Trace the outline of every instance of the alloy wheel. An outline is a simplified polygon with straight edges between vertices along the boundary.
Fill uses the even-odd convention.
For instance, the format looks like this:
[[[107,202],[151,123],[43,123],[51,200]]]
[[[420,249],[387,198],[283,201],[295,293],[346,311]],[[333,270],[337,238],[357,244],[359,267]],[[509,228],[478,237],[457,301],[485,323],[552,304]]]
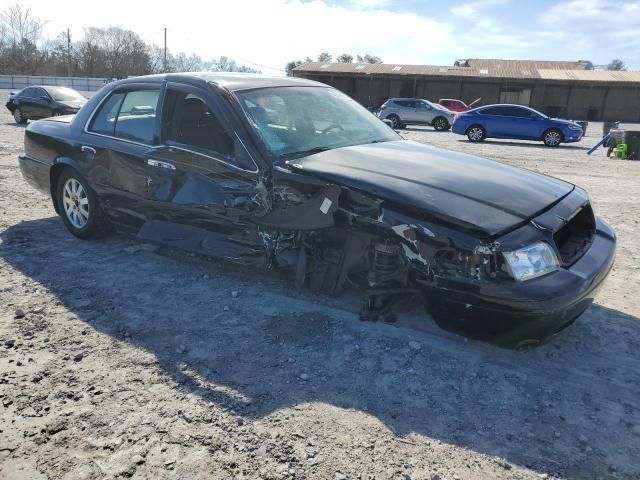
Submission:
[[[436,120],[434,127],[437,130],[444,130],[447,128],[447,124],[445,120],[441,118]]]
[[[468,138],[472,141],[477,142],[482,140],[484,136],[484,134],[483,130],[479,127],[472,127],[468,132]]]
[[[63,205],[66,216],[72,226],[78,229],[82,229],[87,223],[89,219],[89,201],[87,193],[81,183],[75,178],[70,178],[66,180],[63,189]]]
[[[556,146],[560,144],[561,142],[561,135],[558,131],[552,130],[548,132],[545,135],[544,143],[549,146]]]

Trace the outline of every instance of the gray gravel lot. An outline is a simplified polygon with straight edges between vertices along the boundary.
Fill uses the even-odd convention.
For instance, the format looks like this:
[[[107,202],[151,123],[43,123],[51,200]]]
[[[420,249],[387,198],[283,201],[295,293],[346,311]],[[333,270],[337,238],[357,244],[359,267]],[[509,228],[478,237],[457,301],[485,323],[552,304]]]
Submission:
[[[597,213],[613,225],[619,236],[619,257],[597,301],[575,324],[544,346],[525,352],[506,351],[440,331],[418,305],[408,306],[397,324],[359,322],[357,294],[352,291],[337,299],[293,290],[293,279],[281,273],[251,270],[137,243],[122,234],[87,243],[70,236],[54,213],[50,201],[23,182],[17,163],[24,133],[4,109],[0,113],[0,479],[277,479],[281,478],[346,479],[639,479],[640,475],[640,163],[608,160],[601,149],[589,158],[585,150],[596,142],[602,125],[591,124],[586,140],[552,150],[535,143],[500,141],[470,144],[463,137],[416,127],[402,133],[409,139],[484,156],[565,179],[588,189]]]

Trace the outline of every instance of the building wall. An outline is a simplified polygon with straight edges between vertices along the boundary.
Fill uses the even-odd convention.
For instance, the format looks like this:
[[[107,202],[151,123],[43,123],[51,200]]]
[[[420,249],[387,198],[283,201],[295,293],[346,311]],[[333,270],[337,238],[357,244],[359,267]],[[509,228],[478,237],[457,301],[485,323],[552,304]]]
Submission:
[[[533,79],[509,79],[465,77],[460,76],[447,78],[378,75],[318,74],[297,71],[298,76],[322,82],[336,87],[367,107],[378,106],[391,97],[421,97],[435,102],[442,98],[459,98],[468,103],[480,97],[483,99],[476,105],[499,103],[504,99],[528,105],[549,115],[578,120],[640,122],[640,86],[631,86],[623,84],[585,84],[585,82],[550,82]]]

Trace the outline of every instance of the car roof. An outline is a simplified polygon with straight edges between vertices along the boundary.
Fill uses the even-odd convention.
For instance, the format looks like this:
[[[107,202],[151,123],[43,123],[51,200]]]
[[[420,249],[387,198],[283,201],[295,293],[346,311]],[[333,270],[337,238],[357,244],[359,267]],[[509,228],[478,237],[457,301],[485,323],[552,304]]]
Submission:
[[[275,76],[269,76],[260,74],[229,72],[187,72],[183,73],[177,73],[161,74],[133,77],[118,82],[122,84],[143,81],[184,81],[196,83],[203,82],[214,83],[230,91],[234,91],[258,88],[294,86],[318,86],[330,88],[328,85],[313,81],[295,77]]]

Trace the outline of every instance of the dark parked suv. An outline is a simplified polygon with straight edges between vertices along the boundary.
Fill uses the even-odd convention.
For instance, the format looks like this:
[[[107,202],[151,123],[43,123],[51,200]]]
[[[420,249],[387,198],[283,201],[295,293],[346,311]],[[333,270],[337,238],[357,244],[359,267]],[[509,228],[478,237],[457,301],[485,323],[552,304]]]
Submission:
[[[391,318],[395,305],[423,300],[440,326],[505,346],[530,345],[564,328],[587,308],[613,264],[616,241],[614,231],[593,213],[587,192],[569,183],[497,162],[421,144],[404,139],[344,93],[323,84],[296,78],[240,74],[205,73],[156,75],[114,82],[97,93],[78,114],[32,122],[25,131],[25,153],[19,157],[24,178],[52,198],[53,204],[69,231],[80,238],[94,237],[111,225],[135,231],[139,238],[249,265],[258,263],[291,271],[297,286],[335,294],[350,286],[364,295],[362,319]]]

